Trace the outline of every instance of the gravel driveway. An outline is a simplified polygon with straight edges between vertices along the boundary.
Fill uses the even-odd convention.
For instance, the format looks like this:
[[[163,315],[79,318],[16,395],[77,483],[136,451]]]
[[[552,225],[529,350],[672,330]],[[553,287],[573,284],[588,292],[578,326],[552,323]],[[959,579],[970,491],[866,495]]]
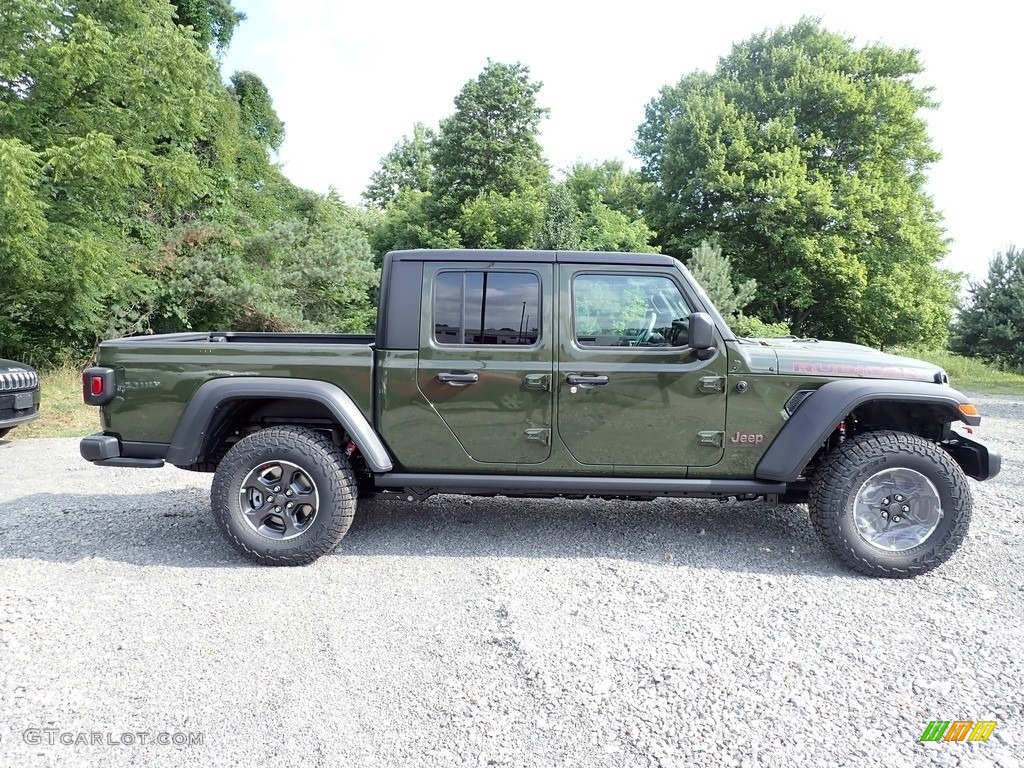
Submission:
[[[941,569],[912,581],[875,580],[854,575],[827,557],[801,508],[691,501],[644,502],[476,500],[440,496],[422,505],[378,502],[364,509],[337,552],[306,568],[271,569],[245,563],[222,541],[209,514],[209,476],[176,470],[99,469],[78,458],[77,439],[0,441],[0,766],[578,766],[1024,766],[1024,448],[1019,437],[1024,404],[1008,398],[980,397],[983,437],[1004,455],[1003,472],[994,482],[972,484],[977,502],[971,534],[958,555]],[[919,743],[929,720],[998,720],[988,743]]]

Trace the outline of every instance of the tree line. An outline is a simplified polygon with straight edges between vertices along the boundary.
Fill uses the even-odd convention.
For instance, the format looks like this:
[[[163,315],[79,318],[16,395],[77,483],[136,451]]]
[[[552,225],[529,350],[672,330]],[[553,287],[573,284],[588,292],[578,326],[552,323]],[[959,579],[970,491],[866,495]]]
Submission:
[[[100,338],[201,328],[358,331],[372,327],[381,257],[393,248],[531,248],[664,252],[687,262],[743,333],[791,333],[878,345],[945,344],[962,276],[937,266],[948,250],[940,213],[924,189],[929,168],[937,159],[922,114],[935,106],[928,89],[914,83],[923,70],[916,52],[877,44],[860,47],[809,18],[735,45],[712,72],[689,73],[651,98],[636,134],[637,171],[613,160],[555,170],[546,162],[538,136],[547,113],[536,100],[542,86],[522,63],[489,62],[454,98],[454,111],[436,127],[417,123],[380,162],[357,206],[294,186],[273,160],[286,130],[260,77],[250,72],[221,73],[220,57],[244,17],[224,0],[6,0],[0,17],[0,354],[43,362],[87,355]]]
[[[320,195],[294,186],[271,159],[285,132],[264,84],[254,73],[238,72],[223,80],[218,56],[243,18],[224,0],[6,0],[0,7],[0,355],[45,363],[86,357],[97,341],[110,336],[203,328],[363,330],[372,320],[377,273],[360,214],[332,195]]]

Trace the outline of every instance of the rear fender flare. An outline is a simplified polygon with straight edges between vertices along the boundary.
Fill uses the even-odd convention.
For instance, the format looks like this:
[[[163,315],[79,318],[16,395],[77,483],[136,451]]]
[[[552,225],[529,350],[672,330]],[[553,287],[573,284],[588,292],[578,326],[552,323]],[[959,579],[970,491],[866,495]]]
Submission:
[[[226,377],[208,381],[199,387],[190,399],[177,425],[166,458],[168,463],[178,466],[186,466],[197,462],[217,410],[230,402],[252,398],[306,400],[318,403],[327,409],[356,445],[368,467],[375,472],[387,472],[393,468],[392,460],[376,432],[352,398],[334,384],[316,380],[267,377],[250,378]]]

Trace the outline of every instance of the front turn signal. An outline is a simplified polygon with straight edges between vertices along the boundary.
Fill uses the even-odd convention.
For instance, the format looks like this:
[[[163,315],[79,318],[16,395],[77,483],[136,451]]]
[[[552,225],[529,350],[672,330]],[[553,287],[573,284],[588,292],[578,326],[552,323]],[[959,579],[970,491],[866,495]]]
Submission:
[[[960,411],[963,415],[970,416],[977,416],[978,412],[977,408],[973,404],[967,403],[960,403],[958,407]]]

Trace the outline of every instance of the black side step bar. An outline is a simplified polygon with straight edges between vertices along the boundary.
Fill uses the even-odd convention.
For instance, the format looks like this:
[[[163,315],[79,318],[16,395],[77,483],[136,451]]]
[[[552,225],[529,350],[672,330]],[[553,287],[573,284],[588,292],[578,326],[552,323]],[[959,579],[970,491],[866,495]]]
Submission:
[[[785,494],[787,483],[750,480],[647,478],[619,478],[576,476],[436,474],[387,473],[375,477],[375,485],[382,490],[405,490],[416,497],[425,497],[436,493],[489,494],[514,496],[559,495],[674,497],[699,497],[708,498],[751,495],[770,495]]]

